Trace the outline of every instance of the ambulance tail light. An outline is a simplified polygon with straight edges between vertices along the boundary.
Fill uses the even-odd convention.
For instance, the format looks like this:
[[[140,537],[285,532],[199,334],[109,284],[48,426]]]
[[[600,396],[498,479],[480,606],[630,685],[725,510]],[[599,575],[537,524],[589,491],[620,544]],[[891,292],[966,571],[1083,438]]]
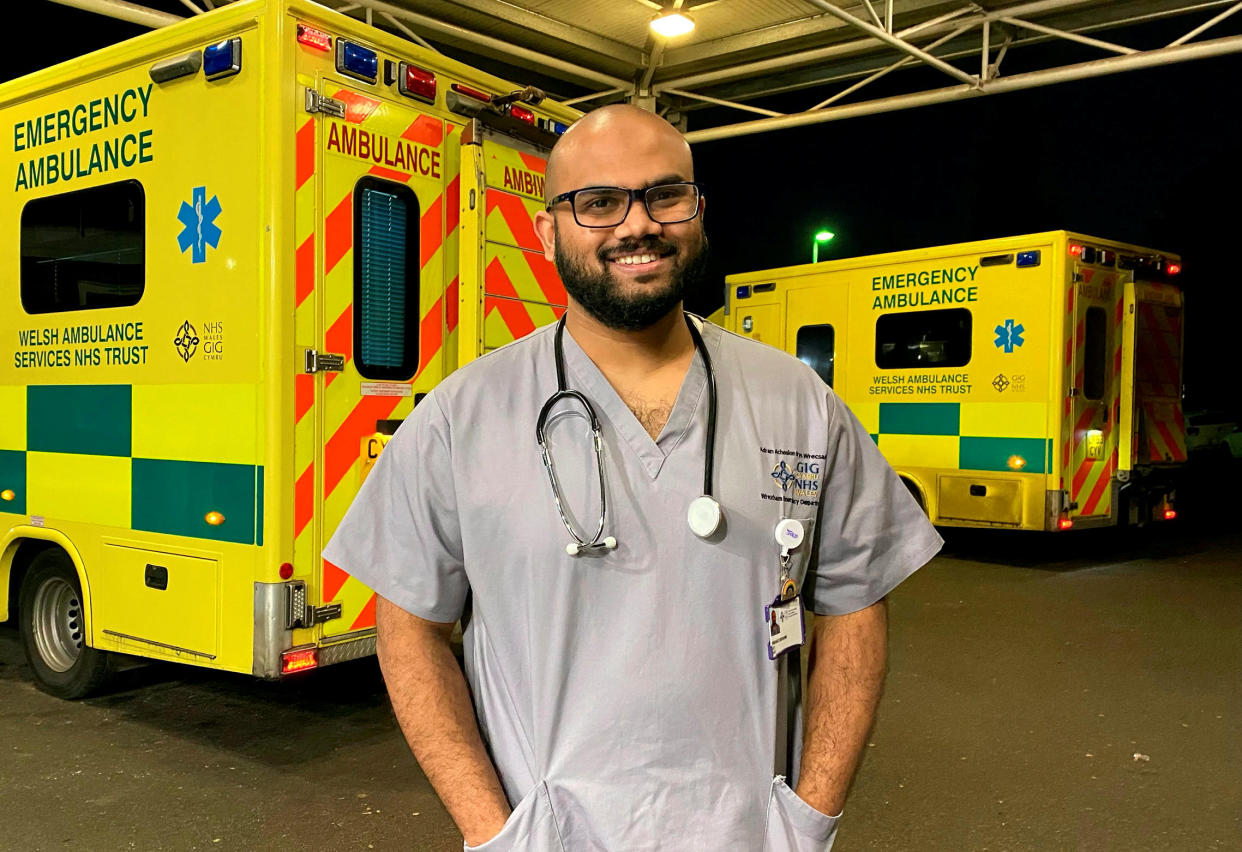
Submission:
[[[510,116],[517,120],[530,125],[535,125],[535,116],[532,111],[516,104],[514,104],[509,111]]]
[[[332,48],[332,37],[327,33],[302,24],[297,24],[297,41],[301,44],[324,51],[330,51]]]
[[[1071,255],[1076,257],[1081,256],[1083,250],[1083,246],[1078,244],[1071,244],[1069,247],[1069,252]]]
[[[434,104],[437,92],[437,84],[436,77],[433,72],[404,63],[400,63],[398,79],[398,88],[402,94],[415,99]]]
[[[1071,529],[1073,525],[1072,519],[1066,514],[1062,513],[1058,519],[1057,526],[1058,530],[1063,531]]]
[[[1179,274],[1182,270],[1181,264],[1173,262],[1169,262],[1166,268],[1167,274],[1171,276]]]
[[[319,664],[318,653],[318,648],[312,647],[310,648],[292,649],[284,652],[281,657],[281,675],[287,675],[317,668]]]
[[[288,580],[292,578],[294,573],[294,566],[290,563],[286,562],[281,564],[279,568],[279,575],[282,580]]]
[[[1161,516],[1163,520],[1174,520],[1177,516],[1177,512],[1172,508],[1165,508],[1162,512]]]

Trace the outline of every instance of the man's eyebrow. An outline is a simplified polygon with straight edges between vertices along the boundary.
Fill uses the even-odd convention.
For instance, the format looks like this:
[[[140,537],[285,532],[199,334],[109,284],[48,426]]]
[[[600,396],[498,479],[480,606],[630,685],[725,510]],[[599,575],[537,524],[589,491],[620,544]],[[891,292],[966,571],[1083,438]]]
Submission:
[[[641,188],[645,189],[655,186],[666,184],[688,182],[688,179],[678,174],[668,174],[645,183]]]

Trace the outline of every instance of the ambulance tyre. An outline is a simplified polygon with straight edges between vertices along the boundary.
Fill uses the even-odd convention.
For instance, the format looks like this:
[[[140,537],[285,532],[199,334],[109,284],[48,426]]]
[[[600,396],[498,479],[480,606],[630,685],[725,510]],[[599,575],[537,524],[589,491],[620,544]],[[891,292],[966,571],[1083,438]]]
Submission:
[[[111,654],[85,645],[86,623],[79,582],[73,564],[62,551],[51,547],[35,557],[23,582],[20,594],[20,629],[27,660],[41,689],[62,699],[80,699],[95,693],[104,685],[112,671]]]

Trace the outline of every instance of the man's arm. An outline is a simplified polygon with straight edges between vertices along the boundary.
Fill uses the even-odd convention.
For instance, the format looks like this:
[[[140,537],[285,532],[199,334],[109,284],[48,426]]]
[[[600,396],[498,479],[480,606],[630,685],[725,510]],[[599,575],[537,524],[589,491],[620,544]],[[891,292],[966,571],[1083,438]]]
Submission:
[[[411,614],[380,596],[377,602],[377,652],[394,710],[403,732],[419,764],[470,846],[480,845],[500,832],[511,810],[495,770],[482,743],[465,679],[449,646],[453,624],[428,621]]]
[[[834,815],[841,812],[875,715],[884,680],[887,638],[886,601],[882,600],[855,613],[838,616],[816,616],[810,648],[804,739],[796,794],[823,814]]]

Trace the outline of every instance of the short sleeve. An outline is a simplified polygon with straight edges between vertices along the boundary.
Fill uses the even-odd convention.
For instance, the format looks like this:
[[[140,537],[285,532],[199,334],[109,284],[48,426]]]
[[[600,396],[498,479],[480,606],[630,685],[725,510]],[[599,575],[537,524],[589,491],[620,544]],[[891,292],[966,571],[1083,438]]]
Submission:
[[[825,474],[820,498],[816,548],[809,566],[804,594],[810,608],[817,613],[837,615],[858,611],[876,602],[934,556],[943,542],[921,509],[852,412],[830,391],[828,395],[829,424]]]
[[[455,486],[452,471],[450,429],[433,391],[413,411],[386,446],[325,549],[323,557],[398,606],[419,617],[438,622],[451,622],[460,618],[469,586],[464,570]]]

